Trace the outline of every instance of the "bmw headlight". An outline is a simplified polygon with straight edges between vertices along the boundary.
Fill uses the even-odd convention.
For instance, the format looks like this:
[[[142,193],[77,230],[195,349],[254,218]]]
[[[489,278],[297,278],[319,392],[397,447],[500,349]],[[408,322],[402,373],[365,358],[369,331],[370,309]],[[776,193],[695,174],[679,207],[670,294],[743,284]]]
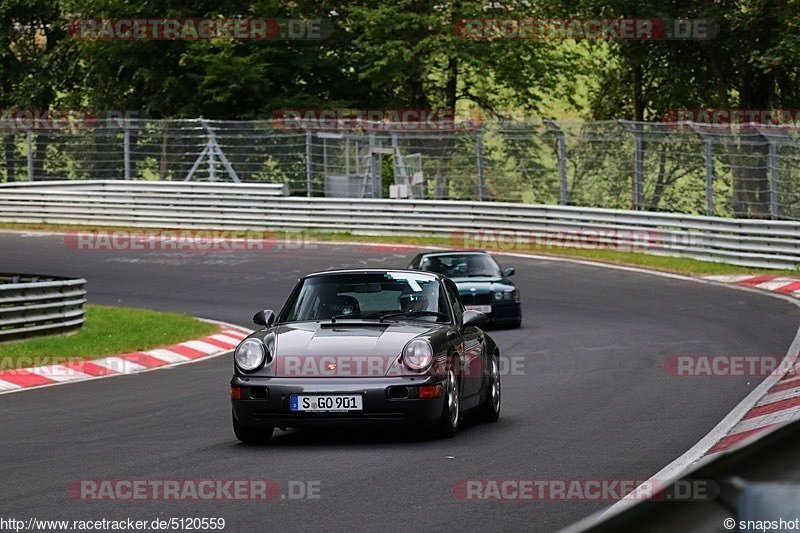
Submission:
[[[236,348],[234,356],[236,364],[241,370],[248,371],[253,371],[263,364],[266,357],[266,351],[262,341],[252,338],[244,341]]]
[[[402,356],[404,364],[411,370],[422,370],[426,368],[431,364],[433,357],[433,350],[431,345],[428,341],[421,339],[415,339],[406,344],[403,350]]]
[[[516,289],[509,290],[511,291],[495,292],[494,295],[494,300],[499,301],[518,301],[519,298]]]

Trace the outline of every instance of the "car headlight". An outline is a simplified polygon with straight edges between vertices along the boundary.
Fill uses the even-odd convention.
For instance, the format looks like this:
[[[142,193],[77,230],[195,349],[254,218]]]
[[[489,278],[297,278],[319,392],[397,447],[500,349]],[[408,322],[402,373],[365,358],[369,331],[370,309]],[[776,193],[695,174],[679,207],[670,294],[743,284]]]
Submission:
[[[234,356],[236,364],[241,370],[248,371],[253,371],[262,365],[266,357],[266,350],[262,342],[259,340],[251,338],[244,341],[236,348]]]
[[[420,339],[415,339],[406,344],[403,350],[402,356],[404,364],[411,370],[422,370],[426,368],[430,365],[433,358],[433,350],[431,345],[428,341]]]
[[[494,299],[498,301],[518,301],[519,298],[516,289],[514,289],[509,291],[497,292],[494,293]]]

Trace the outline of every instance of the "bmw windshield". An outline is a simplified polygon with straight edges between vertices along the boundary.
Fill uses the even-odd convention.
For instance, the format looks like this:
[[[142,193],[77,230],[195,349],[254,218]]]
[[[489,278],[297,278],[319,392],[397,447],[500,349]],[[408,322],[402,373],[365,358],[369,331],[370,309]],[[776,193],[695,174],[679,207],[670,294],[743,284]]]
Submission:
[[[365,319],[388,320],[409,319],[436,322],[450,322],[450,312],[444,287],[437,277],[420,273],[388,272],[384,273],[347,273],[312,276],[301,281],[292,293],[278,318],[278,323],[310,321],[333,321],[349,319]]]
[[[500,268],[492,257],[488,255],[479,253],[460,254],[435,255],[424,257],[420,265],[420,269],[426,271],[439,273],[451,278],[470,277],[488,277],[497,278],[501,277]]]

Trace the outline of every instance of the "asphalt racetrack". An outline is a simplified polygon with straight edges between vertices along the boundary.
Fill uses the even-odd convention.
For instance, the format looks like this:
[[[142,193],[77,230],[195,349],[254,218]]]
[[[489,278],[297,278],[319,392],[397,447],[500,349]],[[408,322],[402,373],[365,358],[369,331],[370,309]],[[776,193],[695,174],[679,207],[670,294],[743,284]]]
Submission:
[[[224,517],[227,531],[365,531],[402,530],[503,531],[557,530],[613,502],[596,501],[462,501],[454,495],[454,485],[465,479],[646,480],[697,442],[758,384],[759,378],[691,378],[670,376],[663,364],[670,355],[784,354],[796,333],[800,312],[790,303],[761,294],[619,270],[539,259],[497,256],[502,266],[515,266],[523,304],[523,328],[492,332],[504,360],[502,417],[497,424],[466,424],[455,439],[435,440],[388,430],[280,431],[266,447],[243,446],[233,438],[228,391],[231,355],[171,369],[66,385],[0,396],[0,517],[56,519],[168,519],[174,517]],[[311,245],[298,249],[208,253],[79,251],[65,245],[63,236],[0,233],[0,270],[85,277],[91,303],[133,306],[181,312],[248,326],[255,310],[280,307],[298,277],[311,271],[343,267],[404,268],[415,250],[334,244]],[[309,481],[319,488],[319,499],[261,501],[80,501],[67,496],[68,482],[87,479],[190,480],[276,479],[285,493],[291,481]]]

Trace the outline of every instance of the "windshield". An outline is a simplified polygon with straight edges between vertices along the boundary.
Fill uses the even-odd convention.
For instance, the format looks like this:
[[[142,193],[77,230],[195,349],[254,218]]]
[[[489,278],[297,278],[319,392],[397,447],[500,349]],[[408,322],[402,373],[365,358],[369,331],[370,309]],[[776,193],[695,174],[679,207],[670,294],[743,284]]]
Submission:
[[[492,257],[486,254],[479,254],[472,253],[468,254],[458,254],[438,255],[428,256],[423,258],[420,265],[420,269],[426,271],[440,273],[450,278],[467,277],[501,277],[500,268]]]
[[[316,276],[304,279],[295,289],[278,317],[278,322],[360,319],[377,319],[396,320],[409,319],[436,322],[450,322],[450,314],[443,284],[436,278],[429,275],[400,272],[381,273],[353,273]]]

